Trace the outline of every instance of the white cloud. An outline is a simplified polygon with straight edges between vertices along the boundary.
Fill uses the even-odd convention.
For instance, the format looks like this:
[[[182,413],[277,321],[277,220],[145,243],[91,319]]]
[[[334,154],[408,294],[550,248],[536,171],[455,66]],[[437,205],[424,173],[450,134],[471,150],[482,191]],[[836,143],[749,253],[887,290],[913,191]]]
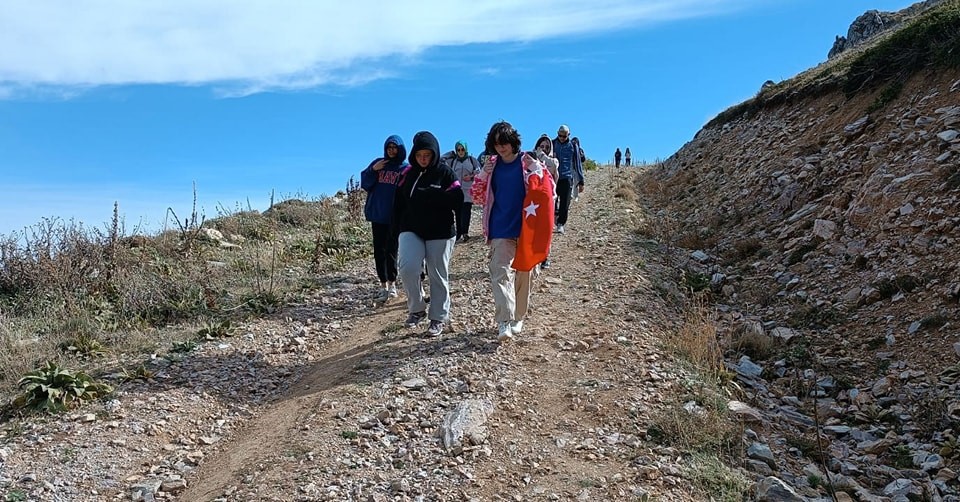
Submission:
[[[4,0],[0,7],[0,97],[26,87],[74,87],[127,84],[217,84],[225,95],[243,95],[270,89],[300,89],[328,85],[355,85],[391,76],[391,62],[408,62],[429,47],[484,43],[526,41],[709,15],[743,6],[744,1],[724,0],[438,0],[383,2],[379,0],[276,0],[270,1],[234,0]]]

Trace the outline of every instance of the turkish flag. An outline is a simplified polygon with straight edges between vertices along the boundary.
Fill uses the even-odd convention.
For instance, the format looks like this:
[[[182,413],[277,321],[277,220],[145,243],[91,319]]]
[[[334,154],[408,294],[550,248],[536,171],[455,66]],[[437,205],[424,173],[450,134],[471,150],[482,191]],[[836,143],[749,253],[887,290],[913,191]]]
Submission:
[[[549,172],[538,163],[534,162],[529,166],[531,170],[525,169],[524,173],[527,189],[523,207],[521,231],[518,240],[516,254],[511,267],[518,271],[526,272],[531,270],[547,258],[552,239],[555,218],[553,197],[554,191],[554,182]]]

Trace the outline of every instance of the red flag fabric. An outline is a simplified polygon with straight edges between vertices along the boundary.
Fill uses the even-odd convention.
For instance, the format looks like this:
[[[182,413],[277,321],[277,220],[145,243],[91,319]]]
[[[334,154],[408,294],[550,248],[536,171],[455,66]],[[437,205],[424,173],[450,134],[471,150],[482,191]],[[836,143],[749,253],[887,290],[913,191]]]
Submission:
[[[537,162],[533,162],[523,170],[527,189],[523,205],[522,226],[512,267],[518,271],[526,272],[531,270],[547,258],[552,240],[555,217],[553,196],[554,192],[554,182],[548,171]]]

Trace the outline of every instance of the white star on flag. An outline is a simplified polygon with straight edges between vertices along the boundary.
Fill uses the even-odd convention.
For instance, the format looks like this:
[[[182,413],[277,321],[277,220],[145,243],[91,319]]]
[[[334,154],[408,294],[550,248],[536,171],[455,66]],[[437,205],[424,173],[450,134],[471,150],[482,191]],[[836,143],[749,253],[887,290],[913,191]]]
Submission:
[[[539,205],[531,201],[529,205],[528,206],[524,208],[525,214],[526,212],[525,218],[531,216],[536,216],[536,211],[539,207]]]

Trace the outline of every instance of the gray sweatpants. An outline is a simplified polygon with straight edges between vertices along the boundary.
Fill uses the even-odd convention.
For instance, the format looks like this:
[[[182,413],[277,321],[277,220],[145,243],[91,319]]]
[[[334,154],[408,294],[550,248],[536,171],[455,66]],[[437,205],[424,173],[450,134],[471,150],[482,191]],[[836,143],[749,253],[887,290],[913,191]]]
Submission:
[[[436,240],[424,240],[412,232],[401,232],[399,236],[398,259],[398,270],[407,298],[408,313],[424,312],[428,307],[421,293],[420,276],[424,263],[430,282],[430,300],[428,318],[432,320],[448,322],[451,303],[449,292],[449,265],[454,245],[455,238]]]

